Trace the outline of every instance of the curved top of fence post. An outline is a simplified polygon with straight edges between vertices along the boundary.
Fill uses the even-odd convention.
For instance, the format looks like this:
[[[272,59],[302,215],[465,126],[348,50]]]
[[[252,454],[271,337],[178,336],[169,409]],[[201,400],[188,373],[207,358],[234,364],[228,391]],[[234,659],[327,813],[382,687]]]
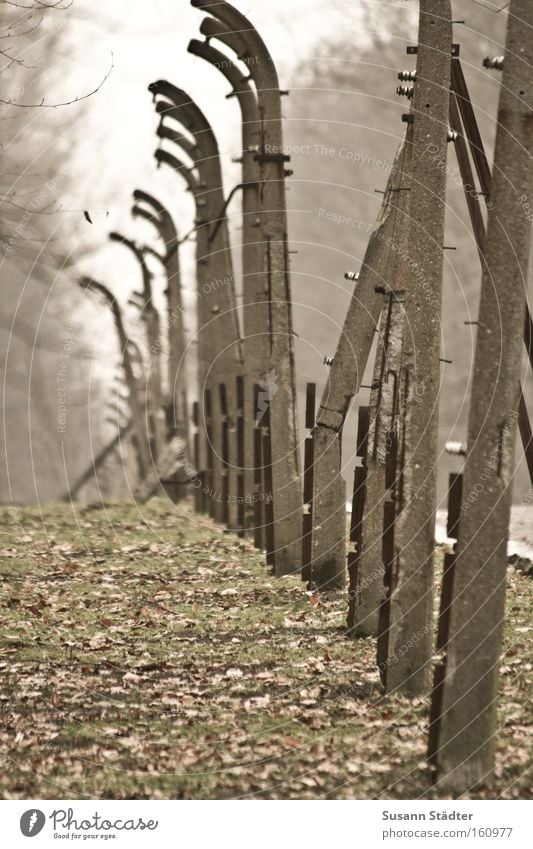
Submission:
[[[179,147],[193,160],[198,176],[194,175],[196,182],[195,194],[204,194],[206,203],[212,201],[220,204],[220,198],[216,196],[222,191],[223,181],[220,159],[216,139],[210,127],[203,129],[194,112],[191,116],[192,122],[190,128],[195,137],[195,144],[191,143],[179,130],[175,130],[161,122],[157,130],[157,136],[171,141]],[[179,122],[188,129],[186,119],[189,114],[190,103],[180,106],[173,106],[169,107],[167,102],[158,102],[157,107],[158,111]],[[161,148],[162,153],[155,153],[159,161],[165,161],[175,168],[177,161],[183,170],[189,167],[177,160],[171,163],[165,151]],[[198,139],[198,133],[203,133],[202,138]],[[190,168],[187,173],[192,176]]]
[[[79,279],[78,284],[86,289],[89,289],[95,291],[104,297],[105,300],[113,307],[118,303],[115,296],[108,287],[89,276],[83,276]]]
[[[183,140],[182,145],[191,157],[195,148],[199,146],[198,137],[202,132],[206,133],[206,130],[201,130],[194,120],[194,115],[188,114],[184,107],[178,107],[166,100],[161,100],[156,103],[156,111],[160,118],[160,122],[156,130],[157,135],[164,138],[166,125],[163,120],[168,117],[174,120],[180,124],[181,134]],[[174,141],[178,139],[178,132],[176,129]],[[190,140],[189,135],[194,136],[194,143]]]
[[[259,120],[259,113],[256,93],[246,78],[242,76],[241,69],[223,53],[212,46],[209,42],[192,39],[188,46],[188,52],[201,58],[208,62],[224,75],[232,87],[232,91],[227,97],[235,95],[238,99],[243,118],[246,123]]]
[[[158,162],[164,161],[176,170],[180,170],[187,182],[189,189],[197,201],[203,199],[206,203],[209,199],[209,193],[214,191],[215,195],[220,191],[222,184],[222,178],[220,166],[217,158],[203,156],[198,145],[192,146],[187,142],[183,143],[184,139],[180,132],[162,124],[158,127],[157,134],[160,138],[169,140],[193,159],[194,167],[190,167],[181,159],[174,156],[163,148],[159,148],[155,155]],[[209,183],[210,169],[214,167],[214,185],[212,189],[207,188]],[[199,206],[205,205],[199,202]]]
[[[168,99],[175,107],[184,109],[191,117],[200,130],[213,133],[211,125],[202,111],[186,92],[166,80],[158,80],[148,86],[148,90],[155,96],[159,95]]]
[[[214,164],[219,168],[218,158],[219,154],[218,144],[213,129],[202,111],[191,99],[187,93],[165,80],[160,80],[149,85],[150,93],[166,97],[166,101],[156,103],[156,110],[162,119],[167,116],[177,121],[194,136],[195,146],[202,146],[207,157],[217,160]],[[181,147],[193,158],[194,154],[194,147],[185,136]],[[161,135],[161,124],[157,132]]]
[[[256,50],[249,37],[252,27],[248,22],[248,30],[231,27],[217,18],[212,17],[203,19],[200,26],[200,31],[207,39],[216,38],[235,52],[238,59],[245,63],[256,90],[259,110],[264,112],[268,120],[265,129],[269,137],[268,143],[277,145],[281,144],[281,93],[277,73],[271,57],[264,45],[262,51]]]
[[[161,121],[156,131],[156,135],[160,138],[166,138],[179,146],[194,161],[198,160],[199,146],[196,142],[192,142],[182,134],[180,130],[168,126]],[[165,108],[165,114],[176,120],[182,120],[182,116],[175,115],[172,110],[176,107]],[[164,107],[165,105],[162,101],[158,106]]]
[[[161,221],[158,216],[155,215],[151,212],[143,207],[139,206],[138,204],[134,204],[131,210],[133,217],[142,218],[152,224],[157,231],[158,235],[162,235],[162,226]]]
[[[79,285],[96,292],[103,297],[110,306],[122,349],[123,355],[123,362],[128,380],[133,380],[133,375],[131,371],[131,362],[129,358],[129,351],[128,347],[131,342],[125,329],[121,308],[116,297],[108,287],[91,277],[84,276],[78,281]]]
[[[208,16],[202,20],[200,26],[200,33],[205,36],[208,44],[212,38],[216,38],[232,50],[236,54],[236,58],[246,64],[254,58],[240,32],[231,30],[220,21]]]
[[[157,230],[165,245],[167,254],[172,251],[177,247],[178,240],[177,231],[171,215],[161,202],[148,193],[141,190],[134,190],[133,196],[136,203],[132,208],[132,215],[143,217],[151,223]],[[156,211],[156,215],[146,210],[138,205],[139,202],[144,203],[152,207]]]
[[[154,156],[159,165],[163,163],[168,165],[186,181],[188,187],[196,202],[200,186],[197,178],[189,167],[179,158],[163,148],[158,148],[155,152]]]
[[[133,192],[133,197],[136,202],[142,202],[152,207],[152,209],[156,212],[158,217],[162,218],[167,215],[169,216],[168,212],[161,202],[152,195],[144,190],[136,189]]]
[[[230,30],[238,34],[240,39],[251,57],[257,60],[249,70],[258,88],[266,88],[279,89],[277,72],[269,51],[263,40],[251,22],[240,12],[224,0],[215,0],[215,2],[205,2],[205,0],[191,0],[192,6],[206,12],[226,26]]]
[[[173,252],[177,245],[177,238],[173,232],[171,227],[166,227],[158,217],[137,204],[134,204],[131,209],[131,213],[134,218],[142,218],[152,225],[155,229],[164,246],[164,253],[160,254],[148,245],[144,249],[145,253],[152,253],[162,264],[166,266],[169,253]]]
[[[138,261],[141,269],[143,285],[143,294],[145,302],[148,306],[152,296],[151,287],[152,276],[145,261],[143,250],[133,241],[115,231],[109,233],[109,240],[122,244],[130,250]]]
[[[204,190],[205,198],[199,198],[197,190],[194,195],[197,208],[207,205],[206,216],[199,216],[198,224],[206,223],[208,228],[222,215],[223,224],[217,228],[223,241],[220,255],[227,267],[228,276],[233,276],[232,261],[224,205],[223,179],[217,140],[209,122],[203,113],[186,92],[165,80],[159,80],[149,86],[149,91],[154,95],[164,96],[174,104],[174,109],[162,107],[159,102],[156,106],[157,111],[175,119],[191,131],[198,146],[197,150],[192,149],[184,151],[193,158],[201,181],[199,187]],[[177,167],[186,178],[191,173],[182,171],[183,166],[174,158],[161,149],[155,154],[159,161],[165,161],[173,167]],[[160,126],[158,133],[168,138],[172,133]],[[182,137],[173,139],[177,144],[182,145]],[[191,122],[189,128],[184,117]],[[207,238],[208,229],[203,235]]]

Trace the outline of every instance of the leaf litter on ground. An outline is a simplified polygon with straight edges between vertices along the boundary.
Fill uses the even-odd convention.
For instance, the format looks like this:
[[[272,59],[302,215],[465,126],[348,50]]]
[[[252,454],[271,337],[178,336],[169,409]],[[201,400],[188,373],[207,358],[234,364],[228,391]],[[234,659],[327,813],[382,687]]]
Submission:
[[[428,701],[383,695],[375,664],[375,640],[348,638],[345,631],[346,597],[344,592],[323,594],[308,590],[296,575],[277,580],[268,572],[264,557],[246,540],[237,539],[183,505],[155,499],[147,505],[116,504],[94,512],[77,505],[63,505],[3,512],[0,599],[0,740],[7,768],[0,776],[1,798],[437,798],[425,761]],[[532,629],[532,583],[524,570],[510,570],[505,648],[503,653],[495,786],[475,791],[472,798],[530,798]]]

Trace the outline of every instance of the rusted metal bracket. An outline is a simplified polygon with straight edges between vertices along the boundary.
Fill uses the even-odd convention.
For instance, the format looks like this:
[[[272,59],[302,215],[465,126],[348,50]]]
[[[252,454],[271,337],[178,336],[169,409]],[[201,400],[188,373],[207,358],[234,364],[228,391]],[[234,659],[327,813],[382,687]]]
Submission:
[[[234,186],[228,195],[221,210],[219,212],[213,228],[208,238],[209,243],[213,242],[216,237],[225,217],[227,209],[235,194],[239,191],[249,187],[250,184],[246,184],[241,182]],[[253,182],[253,186],[259,186],[259,182]]]
[[[313,520],[312,513],[313,479],[314,462],[313,455],[313,439],[312,433],[306,437],[304,444],[303,500],[304,504],[302,527],[302,565],[301,578],[311,587],[312,537],[312,528]],[[315,423],[316,393],[316,383],[307,383],[306,390],[305,425],[311,433]]]

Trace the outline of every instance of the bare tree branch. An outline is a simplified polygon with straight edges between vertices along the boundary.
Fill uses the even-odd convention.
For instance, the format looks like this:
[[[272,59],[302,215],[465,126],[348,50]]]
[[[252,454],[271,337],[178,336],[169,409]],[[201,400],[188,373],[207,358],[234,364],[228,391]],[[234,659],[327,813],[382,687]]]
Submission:
[[[52,104],[45,103],[43,99],[40,103],[34,104],[22,104],[12,101],[0,98],[0,103],[8,104],[8,105],[21,108],[56,108],[71,105],[87,99],[97,93],[105,83],[109,77],[114,67],[114,58],[112,53],[111,56],[111,65],[101,82],[94,90],[82,96],[63,102]]]
[[[19,58],[11,56],[7,51],[0,49],[0,55],[4,57],[9,60],[8,64],[2,68],[0,68],[0,74],[5,71],[14,64],[27,69],[34,69],[35,66],[31,66],[25,63],[25,61]]]
[[[54,9],[63,11],[68,9],[72,4],[73,0],[71,0],[65,5],[61,5],[65,0],[57,0],[57,2],[51,3],[42,2],[42,0],[32,0],[31,4],[27,5],[9,0],[0,0],[1,4],[29,11],[33,11],[36,9],[43,9],[52,10]]]
[[[0,39],[11,39],[23,37],[28,35],[34,32],[43,22],[44,18],[41,16],[35,25],[28,29],[21,32],[12,32],[13,27],[20,25],[16,22],[9,24],[10,30],[6,35],[0,35]],[[31,20],[31,16],[29,16],[28,20]],[[21,16],[22,19],[26,16]]]

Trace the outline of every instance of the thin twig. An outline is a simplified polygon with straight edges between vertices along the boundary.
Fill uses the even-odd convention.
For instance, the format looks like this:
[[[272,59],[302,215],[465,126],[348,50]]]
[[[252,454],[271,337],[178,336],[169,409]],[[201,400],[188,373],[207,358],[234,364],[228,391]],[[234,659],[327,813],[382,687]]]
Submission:
[[[114,67],[113,52],[111,55],[111,64],[109,69],[100,83],[94,90],[80,97],[77,97],[71,100],[54,104],[48,104],[44,102],[44,97],[40,104],[22,104],[0,98],[0,103],[2,103],[21,108],[56,108],[71,105],[82,101],[92,96],[100,90],[109,77]]]
[[[47,10],[58,9],[61,11],[67,10],[72,4],[73,0],[70,0],[67,5],[61,5],[65,0],[57,0],[57,2],[51,3],[42,2],[42,0],[33,0],[32,5],[26,5],[16,2],[13,0],[1,0],[2,4],[29,11],[35,11],[35,9],[49,9]]]

